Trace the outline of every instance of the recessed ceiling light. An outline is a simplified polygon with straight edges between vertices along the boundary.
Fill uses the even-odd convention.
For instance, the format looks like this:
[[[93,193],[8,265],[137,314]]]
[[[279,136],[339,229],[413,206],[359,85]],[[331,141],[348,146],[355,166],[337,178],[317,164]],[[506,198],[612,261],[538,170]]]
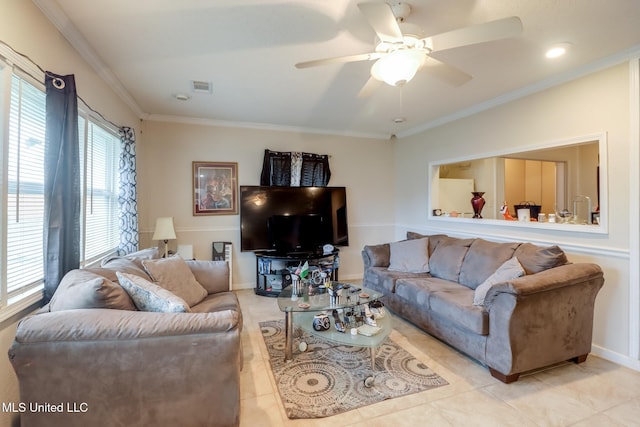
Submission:
[[[552,59],[560,57],[566,54],[568,50],[571,46],[571,44],[567,42],[563,42],[561,43],[557,43],[553,45],[546,51],[545,56],[550,59]]]
[[[397,117],[393,119],[393,121],[394,123],[399,124],[404,123],[406,120],[406,118],[402,117]]]
[[[190,99],[190,96],[186,95],[187,94],[182,94],[180,93],[175,95],[175,98],[180,101],[186,101]]]

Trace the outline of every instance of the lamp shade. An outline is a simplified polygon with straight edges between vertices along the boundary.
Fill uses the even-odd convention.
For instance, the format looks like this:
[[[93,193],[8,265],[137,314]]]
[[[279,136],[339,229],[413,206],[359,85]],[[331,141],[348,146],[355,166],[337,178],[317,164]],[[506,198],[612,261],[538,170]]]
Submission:
[[[411,80],[415,75],[417,71],[423,64],[425,60],[425,53],[419,50],[408,49],[406,50],[397,50],[377,60],[371,68],[371,75],[378,80],[383,81],[392,86],[400,86]]]
[[[174,226],[173,217],[158,217],[156,222],[155,230],[151,240],[167,240],[176,239],[176,236]]]

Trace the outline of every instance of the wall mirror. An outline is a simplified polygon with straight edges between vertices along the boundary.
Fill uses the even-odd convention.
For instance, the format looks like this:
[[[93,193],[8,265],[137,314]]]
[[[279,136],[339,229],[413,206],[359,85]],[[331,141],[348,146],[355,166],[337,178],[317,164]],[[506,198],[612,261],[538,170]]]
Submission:
[[[599,233],[606,232],[607,185],[606,134],[597,134],[525,147],[519,147],[517,151],[492,152],[484,156],[451,159],[430,164],[430,179],[429,218],[447,220],[471,219],[474,214],[471,203],[472,192],[484,192],[485,206],[481,209],[482,221],[498,222],[512,226],[559,228],[578,231],[576,226],[585,226],[579,230]],[[530,221],[517,220],[517,208],[532,205]],[[505,208],[513,219],[505,218]],[[541,222],[537,221],[537,213],[542,213]]]

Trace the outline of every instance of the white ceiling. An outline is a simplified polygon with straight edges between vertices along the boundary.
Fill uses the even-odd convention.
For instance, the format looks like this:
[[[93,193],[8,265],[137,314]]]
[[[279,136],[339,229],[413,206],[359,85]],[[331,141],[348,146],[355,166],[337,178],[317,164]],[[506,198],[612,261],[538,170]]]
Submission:
[[[297,69],[294,63],[321,58],[371,52],[375,34],[356,5],[360,1],[330,0],[33,0],[57,27],[140,116],[150,120],[188,120],[243,126],[387,138],[393,134],[403,136],[476,110],[624,60],[640,53],[640,0],[408,0],[413,11],[406,21],[417,24],[430,35],[514,15],[521,18],[524,30],[520,37],[439,52],[433,56],[473,75],[473,80],[455,88],[430,76],[424,69],[402,89],[383,85],[365,100],[356,96],[369,77],[370,61]],[[552,61],[543,57],[547,46],[558,41],[573,43],[567,56]],[[195,93],[190,89],[192,80],[212,82],[211,94]],[[188,94],[189,101],[177,101],[175,94]],[[406,117],[404,124],[393,123],[395,117]]]

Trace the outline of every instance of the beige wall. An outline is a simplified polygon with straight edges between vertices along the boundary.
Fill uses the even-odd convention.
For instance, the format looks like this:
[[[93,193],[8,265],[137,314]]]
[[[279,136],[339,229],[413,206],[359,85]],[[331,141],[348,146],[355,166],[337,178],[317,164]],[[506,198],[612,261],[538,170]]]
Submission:
[[[394,187],[393,143],[390,141],[266,130],[245,129],[193,124],[146,121],[143,125],[141,139],[138,145],[138,177],[141,247],[156,245],[151,239],[156,218],[160,216],[173,216],[178,240],[170,242],[170,250],[184,244],[193,245],[194,256],[199,259],[211,259],[211,243],[216,240],[233,242],[233,276],[234,288],[255,288],[255,257],[253,253],[240,251],[239,240],[240,236],[239,215],[207,216],[192,216],[192,161],[217,161],[238,163],[238,185],[258,185],[265,148],[280,151],[301,151],[330,155],[331,186],[346,186],[347,192],[350,246],[341,248],[340,279],[361,278],[363,269],[360,252],[364,244],[387,241],[393,237]]]
[[[401,237],[406,229],[443,232],[455,235],[470,235],[494,239],[520,239],[542,244],[560,244],[568,253],[572,261],[590,261],[600,264],[605,272],[606,282],[597,299],[594,332],[594,351],[637,368],[637,361],[629,357],[634,351],[629,348],[630,318],[630,310],[629,215],[636,215],[630,211],[629,194],[630,160],[628,156],[630,144],[629,66],[625,63],[504,105],[401,139],[396,148],[396,173],[396,213],[397,237]],[[604,235],[577,232],[571,233],[529,228],[507,227],[475,222],[427,219],[428,177],[428,163],[460,158],[462,152],[471,156],[546,143],[605,132],[608,140],[608,154],[609,233]]]

